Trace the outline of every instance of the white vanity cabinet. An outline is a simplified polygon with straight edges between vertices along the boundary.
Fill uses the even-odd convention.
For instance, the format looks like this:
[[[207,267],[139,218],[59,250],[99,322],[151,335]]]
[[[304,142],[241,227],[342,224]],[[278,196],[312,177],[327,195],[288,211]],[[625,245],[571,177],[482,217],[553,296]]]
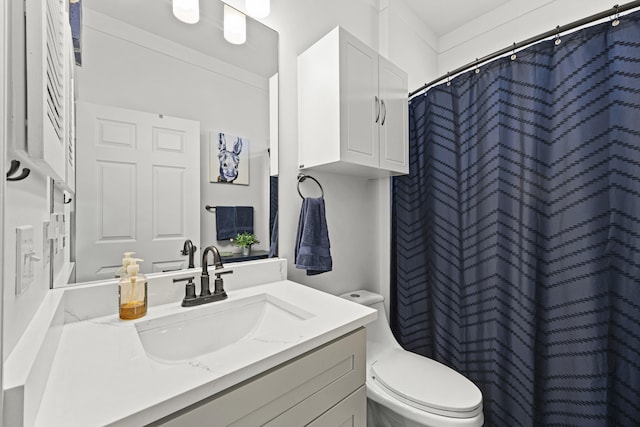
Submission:
[[[298,81],[299,169],[314,168],[357,176],[374,177],[407,174],[409,170],[408,155],[408,85],[407,74],[359,40],[340,27],[336,28],[298,56]]]
[[[189,426],[267,426],[272,427],[311,426],[316,427],[357,426],[364,427],[366,423],[366,394],[365,383],[366,333],[364,327],[359,329],[233,387],[150,425],[170,427]]]

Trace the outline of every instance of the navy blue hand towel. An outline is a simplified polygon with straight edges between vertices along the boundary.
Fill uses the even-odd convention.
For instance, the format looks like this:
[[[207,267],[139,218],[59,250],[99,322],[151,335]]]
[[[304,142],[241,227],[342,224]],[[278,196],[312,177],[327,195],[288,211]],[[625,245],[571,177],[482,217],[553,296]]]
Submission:
[[[307,270],[307,275],[314,275],[324,273],[332,270],[332,260],[330,252],[330,244],[326,219],[324,198],[305,198],[303,201],[299,218],[295,250],[295,262],[296,268]]]
[[[216,206],[216,240],[227,240],[233,238],[237,235],[236,216],[236,207],[232,206]]]
[[[245,232],[254,234],[254,227],[253,223],[254,217],[254,208],[250,206],[236,206],[236,227],[237,233],[241,233]]]
[[[228,240],[236,237],[236,235],[243,232],[254,233],[253,221],[254,213],[254,208],[250,206],[216,206],[216,240]]]
[[[276,257],[278,252],[278,212],[276,209],[273,225],[271,232],[270,247],[269,254],[269,258]]]

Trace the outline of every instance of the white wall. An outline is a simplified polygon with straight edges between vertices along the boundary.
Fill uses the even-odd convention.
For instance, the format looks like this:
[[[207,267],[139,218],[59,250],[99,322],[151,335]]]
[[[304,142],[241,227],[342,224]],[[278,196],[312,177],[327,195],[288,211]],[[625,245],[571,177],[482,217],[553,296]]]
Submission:
[[[201,206],[193,208],[201,211],[201,236],[187,236],[199,247],[214,244],[222,251],[237,250],[230,242],[217,242],[215,238],[215,214],[205,211],[204,205],[245,205],[254,207],[254,230],[260,241],[256,249],[269,249],[268,202],[269,198],[267,145],[269,137],[268,96],[268,80],[139,30],[85,8],[83,36],[83,66],[77,69],[78,93],[79,100],[197,120],[201,124],[200,179]],[[217,177],[217,139],[214,145],[214,152],[210,153],[210,131],[219,131],[248,138],[248,142],[243,149],[249,149],[250,185],[228,185],[209,182],[209,158],[212,153]],[[77,141],[79,151],[85,141]]]
[[[405,4],[402,0],[382,0],[381,4],[380,21],[380,53],[402,68],[408,73],[409,89],[411,91],[422,85],[427,81],[437,77],[438,69],[438,38]]]
[[[24,331],[49,289],[49,265],[45,263],[43,257],[42,224],[49,215],[47,178],[37,172],[33,166],[27,163],[14,152],[14,147],[23,145],[24,141],[24,56],[22,47],[19,43],[24,17],[17,3],[5,2],[4,6],[15,22],[1,28],[9,32],[7,64],[3,64],[3,70],[6,74],[2,81],[6,91],[2,99],[6,103],[9,111],[1,116],[7,120],[7,137],[3,139],[3,151],[6,150],[6,161],[1,162],[7,167],[12,159],[23,160],[22,166],[30,167],[32,171],[28,178],[22,181],[12,182],[3,181],[4,194],[3,247],[4,251],[3,262],[3,361],[7,358]],[[34,281],[25,292],[17,296],[15,290],[16,248],[16,226],[33,225],[34,237],[34,249],[37,255],[42,257],[41,261],[35,264]]]
[[[26,225],[32,225],[34,232],[34,249],[37,255],[43,258],[42,223],[47,216],[48,209],[47,198],[47,182],[45,177],[33,171],[26,180],[15,182],[8,182],[6,188],[5,215],[5,222],[4,291],[4,335],[5,359],[17,342],[49,289],[49,272],[48,265],[41,261],[35,264],[35,277],[29,288],[20,295],[16,296],[15,289],[15,270],[16,256],[15,252],[16,238],[16,227]]]
[[[5,165],[7,135],[6,131],[7,111],[6,80],[7,55],[8,27],[7,23],[8,9],[7,2],[4,2],[0,9],[0,101],[0,132],[0,137],[2,142],[0,148],[0,164]],[[0,258],[0,295],[4,296],[4,264],[3,260],[4,252],[4,227],[0,227]],[[3,384],[3,331],[4,304],[0,303],[0,384]],[[5,180],[0,186],[0,224],[4,224]],[[0,387],[0,413],[3,413],[4,393],[4,387]],[[0,419],[0,427],[4,424]]]

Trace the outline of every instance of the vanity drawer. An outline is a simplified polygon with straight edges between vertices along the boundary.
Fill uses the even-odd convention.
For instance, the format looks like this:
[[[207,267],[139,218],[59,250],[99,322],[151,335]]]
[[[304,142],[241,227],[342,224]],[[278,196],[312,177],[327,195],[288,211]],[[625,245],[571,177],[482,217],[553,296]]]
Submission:
[[[304,412],[305,408],[298,408],[299,405],[291,409],[266,425],[272,427],[276,426],[283,427],[299,426],[314,427],[366,427],[366,386],[363,385],[349,396],[338,403],[330,409],[308,424],[309,413]]]
[[[199,402],[151,425],[174,426],[218,426],[251,427],[267,425],[272,426],[300,426],[309,424],[364,385],[365,381],[366,347],[366,330],[361,328],[244,382],[226,391]],[[363,406],[367,397],[362,397]]]

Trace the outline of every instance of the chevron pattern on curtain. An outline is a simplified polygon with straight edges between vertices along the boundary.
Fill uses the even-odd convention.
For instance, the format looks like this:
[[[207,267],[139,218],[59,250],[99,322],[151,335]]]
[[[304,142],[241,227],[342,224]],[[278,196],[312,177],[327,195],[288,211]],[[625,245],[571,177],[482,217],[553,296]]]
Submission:
[[[435,359],[463,373],[482,389],[486,426],[640,426],[640,13],[625,16],[616,28],[607,22],[562,37],[559,46],[552,41],[542,42],[517,53],[517,59],[504,58],[483,66],[478,74],[472,70],[413,99],[410,105],[410,175],[393,178],[392,294],[391,323],[398,340],[407,349]]]

